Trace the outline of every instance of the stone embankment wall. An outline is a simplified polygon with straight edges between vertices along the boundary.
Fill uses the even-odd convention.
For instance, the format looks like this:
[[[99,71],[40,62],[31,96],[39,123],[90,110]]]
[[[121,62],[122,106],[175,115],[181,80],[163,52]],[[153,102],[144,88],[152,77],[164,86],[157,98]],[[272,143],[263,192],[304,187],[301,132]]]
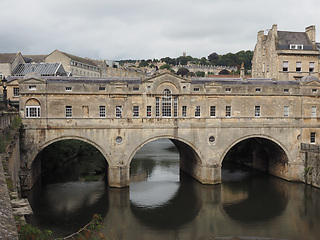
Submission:
[[[301,145],[302,157],[304,157],[305,167],[304,175],[305,179],[305,183],[309,184],[316,187],[320,188],[320,146],[318,145],[307,144],[303,144]]]
[[[9,193],[6,180],[6,176],[5,176],[2,164],[2,160],[3,156],[0,156],[0,209],[0,239],[8,239],[13,240],[18,239],[18,234],[15,221],[13,215],[13,210],[11,204]]]

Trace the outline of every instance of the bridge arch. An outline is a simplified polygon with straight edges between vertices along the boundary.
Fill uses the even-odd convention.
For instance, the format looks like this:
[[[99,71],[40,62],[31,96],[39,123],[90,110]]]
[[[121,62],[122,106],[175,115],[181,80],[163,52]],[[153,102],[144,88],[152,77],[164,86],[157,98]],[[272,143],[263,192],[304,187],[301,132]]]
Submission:
[[[284,179],[290,179],[290,171],[289,164],[292,160],[291,161],[292,157],[286,146],[276,139],[267,135],[255,134],[250,134],[252,135],[247,135],[233,141],[223,153],[221,156],[220,162],[221,166],[232,149],[236,149],[239,148],[241,143],[245,143],[245,141],[251,141],[252,153],[252,162],[244,163],[254,168],[260,170]]]
[[[45,148],[50,145],[56,142],[64,140],[78,140],[84,142],[85,142],[95,147],[104,157],[107,163],[110,164],[110,160],[108,159],[107,155],[102,147],[98,144],[93,141],[89,140],[89,139],[77,136],[62,136],[64,137],[60,137],[52,139],[46,142],[40,146],[38,148],[31,156],[30,159],[30,163],[32,163],[35,159],[38,154]]]
[[[171,135],[158,135],[160,136],[155,136],[148,139],[139,144],[130,155],[128,164],[130,165],[131,162],[135,155],[142,147],[151,142],[162,139],[167,139],[171,140],[178,150],[180,155],[180,161],[181,159],[181,155],[180,150],[182,150],[183,147],[188,148],[189,152],[191,150],[196,158],[193,158],[196,162],[201,164],[203,159],[201,155],[201,152],[190,142],[182,138],[178,138]],[[181,147],[180,147],[179,143],[181,143]],[[179,147],[177,146],[178,144],[179,146]]]

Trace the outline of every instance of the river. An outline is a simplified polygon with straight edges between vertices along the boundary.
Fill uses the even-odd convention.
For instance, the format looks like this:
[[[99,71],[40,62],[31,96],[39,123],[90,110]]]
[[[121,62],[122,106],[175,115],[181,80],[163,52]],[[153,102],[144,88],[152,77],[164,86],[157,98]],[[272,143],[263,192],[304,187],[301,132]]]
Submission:
[[[263,239],[268,238],[298,240],[305,239],[312,240],[320,239],[320,190],[300,183],[291,183],[269,175],[249,169],[234,165],[224,166],[222,173],[222,184],[211,186],[202,184],[179,171],[179,156],[173,144],[168,140],[159,140],[148,144],[138,151],[131,164],[131,183],[129,188],[120,189],[107,187],[104,181],[89,182],[79,181],[60,182],[44,185],[39,184],[27,194],[34,212],[33,216],[29,217],[28,221],[41,229],[48,229],[53,231],[55,237],[62,237],[76,231],[89,222],[95,213],[102,214],[104,227],[100,231],[111,240],[133,240],[137,239],[168,240],[204,240],[235,236],[244,236],[250,239]]]

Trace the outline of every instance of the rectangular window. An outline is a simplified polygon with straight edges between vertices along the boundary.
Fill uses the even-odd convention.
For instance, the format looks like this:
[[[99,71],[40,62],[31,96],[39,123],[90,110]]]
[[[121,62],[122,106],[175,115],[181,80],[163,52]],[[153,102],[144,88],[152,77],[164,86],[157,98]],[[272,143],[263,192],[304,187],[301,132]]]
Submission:
[[[106,107],[104,106],[99,106],[99,114],[100,118],[105,118],[106,116]]]
[[[99,87],[99,91],[105,91],[105,87],[101,86]]]
[[[310,73],[314,72],[315,68],[315,62],[309,62],[309,72],[312,72]]]
[[[156,116],[159,117],[160,115],[160,97],[156,97]]]
[[[316,89],[312,89],[312,93],[317,93],[318,90]]]
[[[29,90],[36,90],[36,85],[29,85],[28,88],[29,86]]]
[[[284,106],[284,117],[289,117],[289,106]]]
[[[231,106],[226,106],[226,117],[231,117]]]
[[[152,113],[152,109],[151,106],[147,106],[147,117],[151,117]]]
[[[311,117],[316,117],[316,106],[312,106],[311,109]]]
[[[200,108],[201,110],[200,106],[196,106],[195,111],[195,117],[200,117]]]
[[[187,115],[187,106],[182,106],[182,117],[186,117]]]
[[[231,92],[231,88],[226,88],[226,92]]]
[[[261,92],[261,88],[256,88],[255,91],[257,92]]]
[[[260,117],[261,111],[261,107],[259,106],[255,106],[255,117]]]
[[[122,118],[122,106],[116,106],[116,118]]]
[[[199,92],[200,90],[200,88],[196,88],[198,87],[194,88],[194,92]]]
[[[71,118],[72,116],[72,106],[66,106],[65,108],[65,112],[66,118]]]
[[[286,72],[288,71],[288,61],[283,61],[283,71]]]
[[[19,87],[13,87],[13,95],[14,97],[18,97],[19,95]]]
[[[310,143],[315,143],[316,141],[316,133],[315,132],[311,132],[310,135]]]
[[[285,93],[289,93],[289,89],[284,89],[283,92]]]
[[[65,87],[65,90],[68,91],[72,91],[72,87]]]
[[[139,106],[133,106],[133,117],[139,117]]]
[[[174,97],[173,102],[173,111],[174,117],[177,117],[178,115],[178,97]]]
[[[216,115],[216,106],[210,106],[210,117],[215,117]]]
[[[139,91],[139,87],[133,87],[133,91]]]
[[[29,118],[40,118],[40,106],[26,106],[26,117]]]
[[[296,62],[296,72],[301,72],[302,70],[302,62]]]

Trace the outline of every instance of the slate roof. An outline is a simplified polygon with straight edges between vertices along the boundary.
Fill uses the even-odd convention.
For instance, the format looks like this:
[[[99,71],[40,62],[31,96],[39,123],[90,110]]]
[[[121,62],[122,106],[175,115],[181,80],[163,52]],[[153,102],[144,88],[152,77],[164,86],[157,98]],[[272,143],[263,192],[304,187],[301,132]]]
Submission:
[[[12,63],[14,60],[17,54],[18,53],[0,53],[0,63]]]
[[[304,46],[303,49],[304,50],[313,50],[312,42],[310,40],[305,32],[296,32],[282,31],[278,31],[278,49],[290,49],[290,44],[300,44]]]
[[[89,65],[98,67],[96,63],[93,61],[87,58],[84,58],[73,55],[65,52],[60,52],[62,53],[69,57],[71,60],[82,63]]]
[[[18,64],[16,68],[12,71],[12,75],[15,76],[25,76],[27,73],[34,72],[40,73],[43,76],[54,76],[58,75],[63,76],[67,75],[61,63],[38,63],[34,64],[30,63],[21,64],[22,63]]]
[[[123,83],[132,84],[141,84],[141,78],[139,77],[129,77],[131,78],[125,77],[118,77],[98,78],[78,77],[46,77],[47,82],[56,83],[92,83],[101,84],[105,83],[106,84],[119,82]]]
[[[23,57],[26,63],[30,63],[34,62],[36,63],[45,62],[45,58],[49,55],[23,55]]]

